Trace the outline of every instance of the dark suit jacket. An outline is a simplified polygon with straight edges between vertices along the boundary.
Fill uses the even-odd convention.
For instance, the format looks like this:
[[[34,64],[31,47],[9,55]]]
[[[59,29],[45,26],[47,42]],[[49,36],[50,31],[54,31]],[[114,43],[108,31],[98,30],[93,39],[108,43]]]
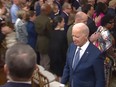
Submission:
[[[62,16],[64,18],[65,26],[64,24],[64,28],[67,32],[68,27],[68,23],[69,17],[65,12],[62,12],[61,14],[61,18]]]
[[[87,24],[87,25],[89,28],[89,36],[91,36],[96,30],[97,32],[97,25],[96,27],[95,23],[92,18],[88,17]]]
[[[58,5],[58,8],[61,14],[62,8],[61,3],[59,1],[55,0],[54,1],[54,3]]]
[[[76,48],[76,46],[72,43],[68,50],[67,57],[67,59],[63,74],[62,78],[61,83],[65,84],[69,81],[70,84],[73,84],[73,87],[105,87],[105,83],[104,68],[104,60],[101,58],[100,57],[101,52],[91,43],[89,45],[86,50],[81,59],[77,65],[75,70],[73,70],[72,65],[72,63],[74,55]]]
[[[23,83],[19,83],[7,82],[7,83],[1,86],[0,87],[32,87],[32,85],[30,84]]]
[[[80,4],[77,0],[76,0],[72,2],[72,6],[77,10],[79,8]]]
[[[37,34],[35,30],[35,26],[34,22],[30,21],[27,21],[26,28],[27,28],[28,36],[28,44],[34,49],[35,49],[37,38]]]

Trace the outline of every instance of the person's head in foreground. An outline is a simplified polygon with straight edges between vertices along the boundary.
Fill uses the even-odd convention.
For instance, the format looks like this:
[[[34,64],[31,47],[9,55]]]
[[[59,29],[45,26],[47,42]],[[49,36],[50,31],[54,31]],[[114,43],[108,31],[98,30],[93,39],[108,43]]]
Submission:
[[[29,45],[22,43],[16,43],[16,44],[9,48],[6,52],[5,58],[5,62],[4,69],[6,73],[9,80],[18,81],[30,81],[31,78],[34,70],[36,66],[36,55],[34,51]]]

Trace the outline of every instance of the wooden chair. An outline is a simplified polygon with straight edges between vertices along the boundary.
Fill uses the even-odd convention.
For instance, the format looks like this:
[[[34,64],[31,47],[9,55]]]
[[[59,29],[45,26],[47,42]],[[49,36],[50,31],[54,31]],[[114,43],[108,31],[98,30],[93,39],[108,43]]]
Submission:
[[[45,76],[40,72],[38,67],[36,67],[36,69],[33,74],[32,79],[32,87],[51,87],[49,85],[49,81],[47,77]]]
[[[50,72],[43,69],[42,67],[38,66],[37,66],[33,74],[32,79],[32,87],[59,87],[60,85],[60,83],[56,81],[55,80],[55,76],[51,73]]]

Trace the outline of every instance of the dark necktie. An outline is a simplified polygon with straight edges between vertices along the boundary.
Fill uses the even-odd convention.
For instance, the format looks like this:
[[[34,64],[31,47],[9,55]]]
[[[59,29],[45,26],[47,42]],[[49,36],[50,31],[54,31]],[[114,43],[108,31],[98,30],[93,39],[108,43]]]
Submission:
[[[81,48],[78,48],[78,50],[75,54],[74,58],[73,59],[72,68],[75,69],[79,61],[80,53]]]

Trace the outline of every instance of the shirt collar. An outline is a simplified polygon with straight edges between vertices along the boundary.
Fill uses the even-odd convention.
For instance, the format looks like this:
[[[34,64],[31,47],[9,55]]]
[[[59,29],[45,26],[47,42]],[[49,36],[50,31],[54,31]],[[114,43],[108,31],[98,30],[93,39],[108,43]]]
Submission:
[[[70,15],[64,11],[63,12],[68,16]]]
[[[22,83],[31,84],[31,81],[18,81],[8,80],[7,82],[19,83]]]
[[[81,50],[86,50],[86,49],[88,46],[90,42],[88,40],[81,48]]]
[[[8,81],[7,82],[20,83],[32,84],[31,83],[31,81],[15,81],[9,76],[7,76]]]

